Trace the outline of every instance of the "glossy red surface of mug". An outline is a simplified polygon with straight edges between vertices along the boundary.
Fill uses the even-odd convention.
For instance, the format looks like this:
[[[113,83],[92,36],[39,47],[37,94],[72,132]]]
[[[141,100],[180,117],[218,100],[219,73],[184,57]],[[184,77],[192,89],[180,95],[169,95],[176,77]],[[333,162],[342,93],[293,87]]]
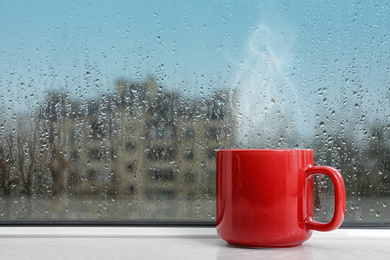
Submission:
[[[253,247],[287,247],[299,245],[311,237],[312,230],[328,231],[338,228],[344,219],[346,198],[344,182],[341,175],[336,169],[326,166],[314,166],[313,155],[313,150],[290,149],[280,150],[217,150],[217,231],[219,236],[230,244]],[[335,202],[334,215],[331,221],[327,223],[318,222],[313,219],[314,205],[314,183],[312,175],[324,174],[330,177],[334,184]]]

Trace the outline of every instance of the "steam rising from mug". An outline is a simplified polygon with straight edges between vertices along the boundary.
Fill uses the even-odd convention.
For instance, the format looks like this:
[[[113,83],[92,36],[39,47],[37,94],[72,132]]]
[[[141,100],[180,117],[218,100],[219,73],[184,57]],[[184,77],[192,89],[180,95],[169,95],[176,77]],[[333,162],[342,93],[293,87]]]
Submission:
[[[272,15],[262,17],[263,18],[249,37],[246,46],[246,50],[245,57],[240,61],[238,73],[235,76],[231,92],[231,101],[234,118],[236,119],[236,141],[239,146],[254,147],[264,144],[265,139],[271,140],[275,138],[278,133],[279,136],[281,131],[287,131],[292,130],[294,123],[294,119],[299,111],[297,104],[299,100],[296,90],[290,81],[289,77],[291,73],[292,66],[289,61],[291,57],[291,51],[295,41],[296,31],[292,25]],[[291,108],[295,105],[295,111]]]

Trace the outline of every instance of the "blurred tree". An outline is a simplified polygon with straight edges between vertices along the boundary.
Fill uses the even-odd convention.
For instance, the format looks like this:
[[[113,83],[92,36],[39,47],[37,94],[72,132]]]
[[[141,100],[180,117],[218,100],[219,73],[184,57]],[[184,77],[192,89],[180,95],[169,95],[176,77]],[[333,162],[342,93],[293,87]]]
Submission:
[[[361,159],[364,161],[363,167],[364,170],[358,178],[361,183],[360,192],[370,197],[385,196],[389,196],[390,194],[390,145],[389,141],[390,139],[390,134],[387,126],[383,126],[376,124],[371,126],[368,134],[368,141],[367,145],[363,147],[363,152],[364,158]]]

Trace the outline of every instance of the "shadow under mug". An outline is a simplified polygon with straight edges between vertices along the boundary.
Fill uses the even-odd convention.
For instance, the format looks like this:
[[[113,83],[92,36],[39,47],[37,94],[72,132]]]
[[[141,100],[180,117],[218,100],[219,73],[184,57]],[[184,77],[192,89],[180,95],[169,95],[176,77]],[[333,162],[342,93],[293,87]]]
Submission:
[[[251,247],[288,247],[300,245],[312,236],[312,230],[323,231],[328,231],[336,229],[342,224],[344,218],[346,199],[344,182],[342,176],[336,169],[326,166],[314,166],[313,150],[293,149],[259,150],[252,149],[244,150],[231,150],[217,150],[217,232],[219,236],[230,244]],[[334,216],[330,222],[325,223],[314,220],[314,175],[328,175],[333,183],[335,198]]]

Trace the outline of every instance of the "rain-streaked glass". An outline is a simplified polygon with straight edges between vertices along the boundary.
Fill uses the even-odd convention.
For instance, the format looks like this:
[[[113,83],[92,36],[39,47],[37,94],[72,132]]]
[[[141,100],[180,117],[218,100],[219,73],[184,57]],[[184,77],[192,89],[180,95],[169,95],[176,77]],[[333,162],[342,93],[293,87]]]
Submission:
[[[367,224],[386,225],[390,223],[390,85],[390,55],[388,46],[390,41],[390,1],[217,1],[0,1],[0,221],[89,221],[93,220],[114,221],[215,221],[215,150],[223,148],[310,148],[315,150],[316,164],[332,166],[340,170],[346,183],[347,205],[345,224],[360,225]],[[333,213],[333,185],[327,177],[317,177],[316,182],[315,215],[318,220],[329,220]]]

